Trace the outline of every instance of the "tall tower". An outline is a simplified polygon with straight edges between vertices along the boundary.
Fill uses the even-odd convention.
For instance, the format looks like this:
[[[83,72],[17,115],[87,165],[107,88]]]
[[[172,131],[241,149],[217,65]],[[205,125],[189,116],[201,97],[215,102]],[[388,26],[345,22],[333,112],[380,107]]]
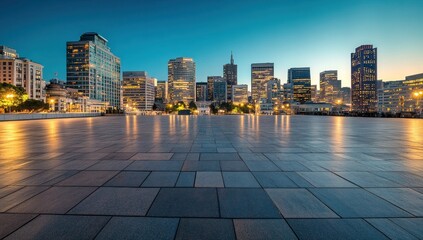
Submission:
[[[79,41],[67,42],[67,85],[78,90],[91,99],[107,102],[111,108],[117,109],[121,109],[121,70],[120,59],[113,54],[108,46],[108,42],[105,38],[98,34],[93,32],[89,32],[81,35]]]
[[[267,82],[274,78],[274,64],[272,63],[256,63],[251,65],[251,92],[252,100],[256,102],[258,102],[262,99],[267,99]]]
[[[377,109],[377,48],[373,48],[373,45],[363,45],[355,49],[357,50],[351,54],[351,90],[352,106],[352,110],[361,113],[366,113],[375,112]]]
[[[237,85],[237,66],[234,62],[233,55],[231,51],[231,56],[230,63],[223,66],[223,78],[226,80],[227,84],[227,99],[230,100],[231,100],[232,92],[232,87],[233,85]]]
[[[304,103],[310,101],[311,101],[311,81],[310,68],[306,67],[307,68],[292,68],[288,70],[288,83],[291,84],[292,88],[293,96],[293,100],[297,102]]]
[[[192,101],[196,101],[196,83],[195,70],[196,66],[194,60],[191,58],[187,58],[182,57],[178,58],[169,60],[168,65],[168,86],[170,102],[174,103],[182,101],[187,105]]]

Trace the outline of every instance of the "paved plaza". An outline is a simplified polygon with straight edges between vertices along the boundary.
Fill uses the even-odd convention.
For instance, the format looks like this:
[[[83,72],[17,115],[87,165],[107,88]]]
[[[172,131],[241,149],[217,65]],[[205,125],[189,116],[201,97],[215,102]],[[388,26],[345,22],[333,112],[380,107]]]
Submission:
[[[6,122],[0,122],[0,239],[145,239],[423,239],[423,120],[407,119],[354,118],[311,116],[126,116]]]

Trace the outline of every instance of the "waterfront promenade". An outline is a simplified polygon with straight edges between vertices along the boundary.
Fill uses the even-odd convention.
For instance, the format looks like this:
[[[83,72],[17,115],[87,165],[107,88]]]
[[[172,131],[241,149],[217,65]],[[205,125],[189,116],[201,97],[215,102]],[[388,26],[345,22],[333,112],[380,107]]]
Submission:
[[[246,116],[128,116],[0,122],[0,239],[250,239],[423,239],[423,119],[354,118],[311,116]]]

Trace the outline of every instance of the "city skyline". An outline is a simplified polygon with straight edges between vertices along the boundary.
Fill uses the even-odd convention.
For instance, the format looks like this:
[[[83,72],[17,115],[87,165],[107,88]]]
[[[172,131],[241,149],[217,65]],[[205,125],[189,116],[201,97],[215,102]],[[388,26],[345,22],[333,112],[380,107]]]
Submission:
[[[40,9],[55,10],[33,16],[31,11],[33,3],[29,1],[16,2],[12,1],[5,1],[5,13],[0,18],[4,21],[9,18],[11,13],[30,17],[32,21],[18,19],[6,25],[1,43],[17,50],[20,54],[44,65],[44,80],[52,79],[57,71],[60,80],[66,78],[66,58],[64,49],[67,41],[78,38],[82,32],[96,31],[109,40],[113,52],[122,59],[122,72],[143,69],[159,80],[167,79],[167,60],[181,56],[193,58],[197,64],[197,82],[207,81],[207,76],[222,75],[222,65],[228,63],[231,50],[238,68],[238,84],[250,84],[250,64],[258,62],[273,62],[275,66],[274,76],[285,82],[287,69],[297,67],[311,67],[311,83],[319,86],[319,73],[328,70],[337,70],[343,86],[350,86],[350,60],[349,55],[358,45],[371,44],[378,48],[378,78],[385,80],[396,80],[421,72],[423,57],[420,53],[423,47],[417,42],[423,35],[423,31],[419,27],[418,10],[423,3],[409,0],[401,3],[392,1],[381,3],[374,1],[357,1],[353,3],[336,4],[336,11],[331,7],[334,1],[303,1],[299,3],[268,1],[264,4],[254,4],[250,1],[225,3],[218,1],[211,3],[199,3],[191,1],[183,1],[180,5],[189,4],[190,8],[184,8],[170,1],[160,1],[160,3],[140,2],[128,2],[122,6],[109,2],[100,5],[97,1],[90,2],[88,7],[65,12],[66,6],[60,2],[48,1],[36,4]],[[88,14],[91,5],[95,5],[104,15],[94,17]],[[370,15],[359,11],[359,9],[379,9]],[[140,9],[146,9],[145,14],[131,14]],[[107,13],[114,10],[118,13],[116,17],[111,17]],[[169,12],[173,8],[172,17],[165,17]],[[167,26],[169,22],[175,23],[171,27]],[[396,15],[395,20],[387,16]],[[221,16],[218,20],[212,16]],[[183,31],[177,26],[184,26]],[[57,21],[49,21],[56,17]],[[139,29],[139,33],[132,31]],[[120,12],[125,11],[125,16]]]

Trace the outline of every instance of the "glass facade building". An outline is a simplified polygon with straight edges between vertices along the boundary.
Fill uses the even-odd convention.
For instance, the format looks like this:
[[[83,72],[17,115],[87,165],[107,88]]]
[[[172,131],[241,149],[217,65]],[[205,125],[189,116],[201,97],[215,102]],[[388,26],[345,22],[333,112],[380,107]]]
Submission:
[[[262,99],[267,99],[267,82],[274,78],[274,64],[272,63],[256,63],[251,65],[251,91],[252,101],[254,102],[258,102]]]
[[[231,59],[229,64],[225,64],[223,67],[223,78],[226,80],[227,84],[227,99],[230,100],[231,100],[232,94],[231,95],[233,85],[237,85],[237,66],[238,65],[234,64],[233,54],[231,52]]]
[[[185,58],[182,57],[178,58],[169,60],[168,65],[168,79],[169,97],[171,102],[174,103],[181,101],[188,105],[191,101],[195,101],[196,87],[196,78],[195,74],[196,70],[195,63],[192,58]]]
[[[121,109],[121,66],[120,59],[113,54],[108,46],[108,41],[97,33],[89,32],[81,35],[79,41],[67,42],[66,55],[67,85],[72,88],[76,89],[91,99],[106,102],[109,108],[116,109]]]
[[[196,101],[207,101],[208,95],[207,86],[207,82],[197,82],[196,85]]]
[[[156,100],[160,100],[165,103],[167,102],[168,98],[168,85],[167,81],[163,81],[163,80],[161,81],[157,81],[157,84],[155,90],[155,98]]]
[[[227,100],[227,83],[225,79],[221,78],[219,79],[215,79],[214,83],[213,84],[213,101],[221,103],[222,102],[226,102]]]
[[[232,88],[232,95],[231,99],[234,104],[247,104],[248,102],[248,85],[246,84],[243,84],[239,85],[233,85]]]
[[[301,103],[303,103],[311,101],[311,81],[310,68],[306,67],[307,68],[292,68],[288,70],[288,84],[291,84],[292,87],[293,101]]]
[[[373,45],[363,45],[355,49],[357,50],[351,54],[351,87],[352,107],[352,111],[363,113],[376,112],[377,104],[377,48],[373,48]]]
[[[341,80],[338,80],[338,74],[337,70],[329,70],[320,73],[320,100],[321,102],[334,103],[340,98],[341,98]]]
[[[207,96],[207,101],[213,101],[214,99],[214,95],[213,97],[214,91],[214,82],[217,81],[223,81],[224,79],[220,76],[208,76],[207,79],[207,92],[208,98]]]
[[[123,93],[123,102],[125,110],[152,110],[155,98],[155,92],[154,79],[149,77],[145,71],[127,71],[123,73],[123,87],[122,85]]]

